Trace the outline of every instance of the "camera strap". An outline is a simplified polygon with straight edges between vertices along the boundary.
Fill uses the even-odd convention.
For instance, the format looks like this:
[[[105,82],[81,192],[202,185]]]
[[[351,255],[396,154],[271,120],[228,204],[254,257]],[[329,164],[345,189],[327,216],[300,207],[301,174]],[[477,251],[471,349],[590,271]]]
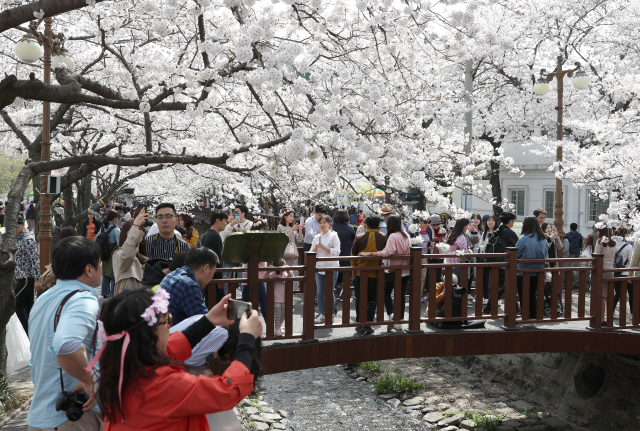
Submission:
[[[54,316],[54,335],[57,327],[64,305],[68,302],[71,297],[80,292],[87,292],[87,290],[76,290],[71,292],[65,296],[58,307]],[[95,357],[96,348],[98,327],[98,323],[96,321],[96,326],[94,330],[93,345],[93,354]],[[63,369],[59,368],[61,389],[64,393],[64,388],[62,370]]]

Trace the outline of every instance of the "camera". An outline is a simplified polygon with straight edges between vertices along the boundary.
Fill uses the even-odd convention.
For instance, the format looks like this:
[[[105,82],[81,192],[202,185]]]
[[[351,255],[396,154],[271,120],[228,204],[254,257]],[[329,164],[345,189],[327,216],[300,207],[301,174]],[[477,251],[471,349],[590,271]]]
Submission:
[[[56,411],[66,411],[66,416],[68,420],[74,422],[79,420],[83,414],[83,406],[89,399],[89,397],[85,391],[81,390],[76,392],[62,392],[56,402]]]

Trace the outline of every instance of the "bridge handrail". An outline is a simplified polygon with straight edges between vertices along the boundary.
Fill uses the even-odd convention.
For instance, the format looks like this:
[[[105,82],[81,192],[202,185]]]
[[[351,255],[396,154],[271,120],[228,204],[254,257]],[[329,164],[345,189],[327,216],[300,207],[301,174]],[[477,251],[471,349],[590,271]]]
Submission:
[[[247,267],[219,268],[216,272],[246,272],[247,278],[213,279],[209,289],[215,289],[219,285],[227,285],[235,298],[235,286],[247,284],[254,307],[258,307],[258,283],[265,283],[267,294],[267,339],[275,339],[273,330],[274,292],[275,283],[283,282],[285,286],[285,339],[314,340],[316,329],[375,325],[408,324],[410,331],[420,331],[420,323],[453,322],[463,320],[503,320],[505,329],[513,329],[520,325],[569,321],[587,321],[592,329],[600,329],[600,324],[606,317],[607,325],[604,329],[639,328],[638,313],[634,313],[631,326],[624,321],[629,305],[621,300],[620,311],[621,319],[618,325],[614,325],[612,314],[602,315],[603,288],[610,290],[619,282],[623,286],[621,290],[626,300],[628,282],[640,291],[640,276],[608,277],[610,273],[640,271],[640,268],[624,268],[604,269],[604,257],[600,253],[587,258],[517,259],[517,248],[510,248],[504,253],[464,255],[467,257],[503,257],[504,261],[493,262],[437,263],[423,263],[424,258],[460,257],[455,255],[422,255],[422,247],[411,247],[411,254],[391,258],[408,260],[407,264],[366,266],[354,266],[353,261],[376,261],[382,258],[375,256],[335,256],[318,258],[315,252],[303,252],[300,246],[299,264],[286,268],[300,272],[296,277],[259,278],[259,272],[278,271],[283,267],[258,267],[256,259],[251,258]],[[342,317],[337,322],[329,312],[324,324],[315,324],[316,272],[325,272],[325,304],[331,304],[333,299],[333,280],[339,273],[346,281],[364,272],[377,274],[376,308],[378,312],[374,322],[367,321],[367,282],[357,287],[348,282],[343,283]],[[477,284],[475,292],[470,288],[461,298],[461,316],[454,316],[452,307],[453,289],[452,279],[453,271],[460,268],[458,285],[471,287],[468,268],[475,268]],[[302,333],[295,334],[288,329],[293,321],[293,297],[302,294]],[[486,271],[490,271],[491,314],[484,314],[480,283]],[[443,272],[445,306],[438,311],[436,289],[436,269]],[[427,270],[428,306],[425,316],[421,316],[420,301],[422,290],[421,271]],[[358,321],[352,323],[350,302],[352,289],[359,290]],[[385,284],[390,288],[393,301],[393,319],[387,317],[384,307]],[[548,298],[561,298],[565,313],[560,313],[558,301],[550,300],[549,315],[542,316],[546,289]],[[402,316],[400,306],[403,300],[402,289],[404,281],[409,298],[408,315]],[[556,263],[555,267],[517,269],[518,263]],[[504,312],[498,312],[499,280],[504,276]],[[346,262],[349,266],[325,266],[318,268],[317,262]],[[537,316],[529,315],[530,298],[536,298]],[[522,316],[516,320],[518,294],[520,290],[522,298]],[[587,276],[591,276],[590,306],[587,306]],[[635,295],[632,306],[640,306],[640,295]],[[410,274],[408,283],[401,277],[408,269]],[[551,273],[550,281],[545,282],[544,273]],[[577,278],[577,286],[573,286],[573,277]],[[605,300],[612,301],[612,292]],[[215,292],[210,292],[210,297],[215,297]]]

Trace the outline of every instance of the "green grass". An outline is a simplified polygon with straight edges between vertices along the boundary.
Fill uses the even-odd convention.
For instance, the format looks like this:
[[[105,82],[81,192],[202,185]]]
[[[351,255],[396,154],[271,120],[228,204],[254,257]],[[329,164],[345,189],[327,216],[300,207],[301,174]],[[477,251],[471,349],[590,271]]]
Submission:
[[[12,391],[6,378],[0,376],[0,419],[1,419],[20,406],[23,400]]]
[[[439,362],[435,362],[431,363],[421,363],[419,364],[420,368],[421,368],[426,371],[426,370],[435,368],[441,365]]]
[[[489,409],[485,412],[471,412],[468,418],[475,422],[478,427],[481,427],[489,431],[495,431],[500,424],[502,420],[506,417],[506,414],[494,415],[490,414]]]
[[[392,393],[399,393],[409,391],[413,391],[423,386],[422,384],[414,381],[410,379],[406,379],[399,376],[390,376],[389,374],[385,374],[385,375],[377,380],[374,384],[375,389],[379,394]]]
[[[455,411],[453,412],[444,412],[442,413],[444,417],[450,417],[454,416],[458,414],[465,414],[466,416],[466,412],[464,411]]]
[[[375,362],[367,362],[360,364],[360,367],[366,372],[370,374],[376,374],[380,373],[382,363],[379,361]]]
[[[524,368],[525,367],[532,364],[533,362],[533,361],[530,357],[526,355],[521,355],[523,356],[519,356],[520,365]]]

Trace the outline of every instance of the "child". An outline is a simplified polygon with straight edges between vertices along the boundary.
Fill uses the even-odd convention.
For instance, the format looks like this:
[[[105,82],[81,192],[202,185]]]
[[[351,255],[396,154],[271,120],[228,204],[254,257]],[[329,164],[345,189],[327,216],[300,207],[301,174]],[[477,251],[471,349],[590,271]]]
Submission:
[[[274,284],[274,336],[282,336],[282,325],[285,320],[285,288],[284,281],[275,281]],[[293,277],[293,272],[290,270],[282,270],[280,271],[272,271],[267,274],[265,278]],[[275,267],[287,267],[286,263],[284,259],[279,259],[271,265]]]

